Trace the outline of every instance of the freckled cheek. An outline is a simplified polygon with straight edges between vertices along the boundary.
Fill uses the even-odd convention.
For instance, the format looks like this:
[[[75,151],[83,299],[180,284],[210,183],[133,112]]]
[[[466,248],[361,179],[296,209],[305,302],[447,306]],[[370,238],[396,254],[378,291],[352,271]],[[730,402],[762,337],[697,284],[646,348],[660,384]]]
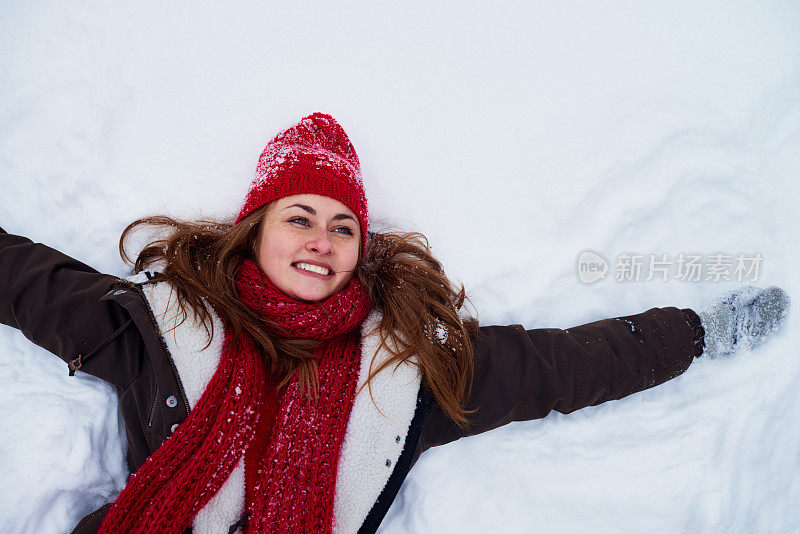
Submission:
[[[339,266],[339,270],[342,271],[345,276],[349,278],[353,273],[357,264],[359,256],[359,252],[358,249],[350,246],[346,246],[337,251],[340,259]]]
[[[297,242],[298,240],[294,237],[291,232],[273,232],[264,236],[259,252],[260,264],[270,270],[286,268],[295,258],[300,246]]]
[[[276,232],[272,237],[271,243],[274,250],[284,254],[289,253],[293,253],[300,248],[302,248],[303,241],[298,234],[290,229],[282,231]]]

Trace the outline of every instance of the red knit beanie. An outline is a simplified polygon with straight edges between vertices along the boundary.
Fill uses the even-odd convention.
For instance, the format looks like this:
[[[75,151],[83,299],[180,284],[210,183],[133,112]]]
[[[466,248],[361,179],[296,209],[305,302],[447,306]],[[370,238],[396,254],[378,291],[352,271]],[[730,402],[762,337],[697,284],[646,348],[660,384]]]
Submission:
[[[352,144],[342,127],[329,114],[315,113],[302,119],[299,123],[276,135],[267,145],[259,159],[254,179],[237,219],[236,224],[253,211],[267,203],[294,194],[317,194],[330,197],[343,203],[357,215],[362,230],[362,249],[365,245],[368,228],[368,209],[361,176],[359,159]]]

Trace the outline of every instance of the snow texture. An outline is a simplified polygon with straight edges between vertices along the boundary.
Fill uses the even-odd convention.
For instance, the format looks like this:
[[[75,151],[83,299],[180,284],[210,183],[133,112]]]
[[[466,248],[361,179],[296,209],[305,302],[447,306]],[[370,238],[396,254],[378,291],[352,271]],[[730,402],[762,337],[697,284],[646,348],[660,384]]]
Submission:
[[[781,1],[626,3],[465,2],[456,4],[284,3],[238,2],[231,7],[201,2],[2,2],[0,43],[0,226],[61,250],[106,273],[129,274],[114,250],[121,230],[136,217],[159,213],[188,218],[235,218],[264,145],[280,130],[315,110],[330,113],[343,124],[359,154],[374,228],[423,231],[451,276],[464,282],[481,322],[562,328],[661,306],[702,308],[743,281],[617,281],[613,275],[587,286],[577,279],[576,257],[589,248],[611,261],[619,254],[756,254],[764,256],[756,286],[778,285],[798,301],[800,158],[800,3]],[[659,387],[599,406],[508,426],[426,452],[414,466],[380,532],[614,532],[794,533],[800,523],[800,403],[797,313],[790,313],[786,327],[769,343],[733,358],[696,361],[685,374]],[[0,414],[0,532],[68,533],[81,516],[116,496],[126,477],[124,437],[112,388],[80,372],[68,378],[66,365],[7,327],[0,327]]]

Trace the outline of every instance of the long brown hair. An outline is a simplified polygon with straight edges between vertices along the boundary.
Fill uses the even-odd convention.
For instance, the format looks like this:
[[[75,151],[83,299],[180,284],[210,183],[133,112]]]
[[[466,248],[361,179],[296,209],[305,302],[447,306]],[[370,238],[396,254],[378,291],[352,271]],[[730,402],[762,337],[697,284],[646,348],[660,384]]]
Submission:
[[[391,357],[380,366],[370,370],[369,380],[387,366],[408,362],[419,366],[424,381],[440,406],[453,421],[462,426],[467,424],[465,404],[470,392],[473,376],[473,349],[470,337],[476,333],[477,321],[458,315],[466,300],[463,284],[456,286],[447,277],[439,261],[432,255],[427,240],[421,233],[372,233],[357,267],[357,275],[368,291],[372,305],[383,313],[377,328],[381,346],[390,352]],[[154,265],[175,290],[182,323],[190,314],[204,325],[211,341],[214,331],[208,304],[216,312],[237,341],[245,331],[261,351],[270,370],[279,380],[279,387],[286,385],[297,370],[300,384],[313,396],[317,395],[316,357],[309,352],[316,342],[270,335],[263,326],[264,320],[239,301],[235,285],[236,271],[243,260],[254,257],[260,226],[269,205],[264,205],[235,225],[213,221],[184,221],[165,216],[154,216],[137,219],[125,228],[119,240],[120,255],[138,273]],[[165,235],[146,244],[134,260],[126,253],[125,240],[138,227],[156,227],[166,231]]]

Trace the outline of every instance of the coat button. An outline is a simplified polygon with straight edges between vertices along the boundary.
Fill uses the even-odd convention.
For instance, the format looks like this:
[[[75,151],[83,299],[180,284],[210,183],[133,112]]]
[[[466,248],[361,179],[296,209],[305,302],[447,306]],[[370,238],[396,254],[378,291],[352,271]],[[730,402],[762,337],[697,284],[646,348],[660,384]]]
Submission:
[[[400,443],[401,439],[401,436],[397,435],[395,439],[396,443]]]
[[[177,406],[177,400],[175,396],[174,395],[170,395],[166,400],[166,405],[171,408],[173,408]]]
[[[179,424],[173,424],[170,429],[170,432],[173,433],[174,433],[177,428],[178,428]]]
[[[387,459],[385,463],[386,467],[390,467],[391,465],[391,460]]]

